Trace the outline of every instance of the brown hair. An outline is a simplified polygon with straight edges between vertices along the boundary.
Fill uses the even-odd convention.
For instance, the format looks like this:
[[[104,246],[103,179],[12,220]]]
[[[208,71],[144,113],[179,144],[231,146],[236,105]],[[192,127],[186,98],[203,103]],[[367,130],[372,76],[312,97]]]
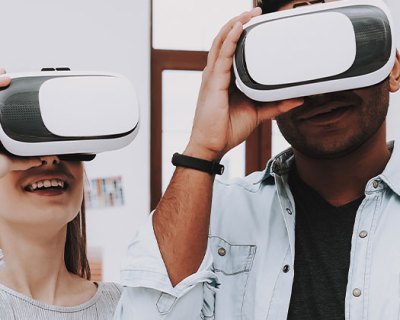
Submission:
[[[261,7],[264,14],[265,13],[269,13],[277,11],[281,7],[294,1],[292,0],[258,0],[257,2],[257,6]]]
[[[71,221],[67,225],[67,231],[65,247],[64,258],[66,267],[68,271],[90,281],[91,275],[89,263],[87,258],[86,237],[86,230],[85,207],[84,199],[81,205],[81,209],[77,216]]]

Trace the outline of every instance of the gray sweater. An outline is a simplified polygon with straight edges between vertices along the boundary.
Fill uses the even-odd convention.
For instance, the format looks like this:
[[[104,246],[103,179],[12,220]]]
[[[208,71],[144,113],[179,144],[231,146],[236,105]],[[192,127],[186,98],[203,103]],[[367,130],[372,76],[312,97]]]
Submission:
[[[121,295],[122,287],[114,283],[99,283],[98,289],[95,295],[88,301],[78,306],[68,307],[57,306],[45,304],[30,298],[0,284],[0,320],[82,320],[111,320]]]

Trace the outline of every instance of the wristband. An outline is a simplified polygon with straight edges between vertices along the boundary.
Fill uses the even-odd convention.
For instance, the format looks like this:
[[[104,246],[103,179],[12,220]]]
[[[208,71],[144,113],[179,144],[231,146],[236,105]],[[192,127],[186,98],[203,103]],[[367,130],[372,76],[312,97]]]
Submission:
[[[177,167],[183,167],[197,170],[201,171],[206,172],[212,175],[215,174],[221,175],[224,171],[224,166],[220,164],[216,161],[209,161],[180,154],[175,152],[172,158],[172,164]]]

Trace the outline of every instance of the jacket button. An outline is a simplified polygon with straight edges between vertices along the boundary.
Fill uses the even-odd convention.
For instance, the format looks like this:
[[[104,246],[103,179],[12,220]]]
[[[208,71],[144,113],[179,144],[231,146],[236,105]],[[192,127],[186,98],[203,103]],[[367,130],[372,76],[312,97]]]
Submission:
[[[286,208],[287,213],[290,215],[292,215],[292,210],[290,208]]]
[[[221,248],[218,249],[218,254],[221,256],[225,256],[226,254],[226,249],[221,247]]]
[[[378,188],[379,184],[379,181],[378,180],[374,180],[373,182],[373,186],[375,189]]]
[[[290,266],[289,265],[285,265],[282,270],[284,273],[288,273],[290,270]]]
[[[360,232],[359,235],[360,238],[366,238],[368,236],[368,232],[364,230]]]
[[[356,297],[360,297],[361,295],[361,290],[357,288],[353,290],[353,296]]]

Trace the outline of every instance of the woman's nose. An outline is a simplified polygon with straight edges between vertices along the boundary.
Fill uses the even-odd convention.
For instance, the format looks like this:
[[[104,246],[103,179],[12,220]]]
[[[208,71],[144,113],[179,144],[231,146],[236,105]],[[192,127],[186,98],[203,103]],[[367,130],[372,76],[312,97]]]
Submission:
[[[43,156],[39,157],[42,162],[42,165],[55,165],[60,163],[60,160],[58,156],[54,155],[49,155],[51,156]]]

